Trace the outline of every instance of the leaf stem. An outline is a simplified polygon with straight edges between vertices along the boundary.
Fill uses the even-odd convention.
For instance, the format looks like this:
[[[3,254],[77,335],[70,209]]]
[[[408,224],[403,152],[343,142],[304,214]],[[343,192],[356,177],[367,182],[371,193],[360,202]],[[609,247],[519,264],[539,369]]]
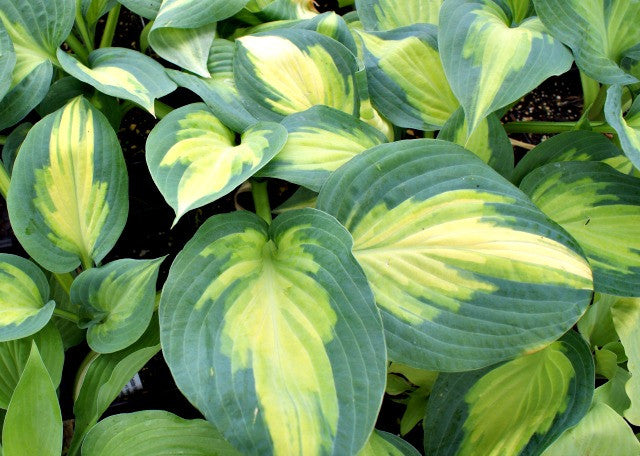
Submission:
[[[94,50],[94,44],[92,39],[88,31],[82,12],[82,0],[76,0],[76,8],[75,19],[76,25],[82,39],[87,50],[90,52]]]
[[[537,121],[515,121],[504,124],[504,127],[507,133],[522,133],[545,134],[552,134],[575,130],[578,122],[559,122]],[[604,122],[591,122],[592,131],[600,133],[617,133],[611,126]]]
[[[10,178],[3,164],[0,161],[0,193],[5,199],[6,201],[8,193],[10,184]]]
[[[252,180],[252,195],[255,207],[256,213],[259,216],[263,219],[269,224],[271,223],[272,219],[271,209],[268,196],[267,187],[267,182],[265,181]]]
[[[117,3],[109,12],[99,46],[101,48],[110,47],[113,41],[113,40],[118,22],[121,9],[121,3]]]
[[[68,295],[70,292],[71,286],[74,280],[74,277],[69,273],[62,274],[54,273],[53,272],[53,276],[55,279],[66,292]]]
[[[87,51],[78,38],[71,32],[65,41],[65,42],[74,53],[84,64],[88,64],[88,55],[89,55]]]
[[[53,312],[53,316],[54,315],[77,324],[79,323],[79,317],[75,314],[69,311],[64,310],[56,307]]]

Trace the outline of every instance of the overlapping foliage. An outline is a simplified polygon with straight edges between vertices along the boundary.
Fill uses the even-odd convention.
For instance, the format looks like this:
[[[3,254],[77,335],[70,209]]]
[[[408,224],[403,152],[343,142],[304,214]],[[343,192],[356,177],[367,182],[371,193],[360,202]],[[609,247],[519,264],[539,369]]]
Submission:
[[[0,184],[14,233],[31,259],[0,253],[0,407],[5,410],[1,452],[6,455],[59,455],[62,450],[62,421],[57,395],[66,349],[86,339],[91,350],[77,373],[74,395],[75,430],[67,455],[415,455],[419,452],[400,437],[377,429],[383,397],[406,405],[399,424],[403,436],[422,421],[425,455],[551,455],[640,454],[640,445],[629,424],[640,427],[640,95],[640,3],[636,0],[340,0],[336,12],[319,13],[312,2],[293,0],[0,0],[0,128],[4,129]],[[158,190],[175,213],[172,227],[187,213],[224,197],[248,180],[256,210],[217,214],[205,221],[172,262],[166,282],[156,283],[163,258],[104,260],[118,241],[127,219],[129,205],[126,154],[115,135],[125,113],[142,108],[159,119],[146,140],[146,164]],[[99,419],[124,385],[159,350],[184,396],[201,412],[205,420],[186,420],[165,411],[143,411]],[[576,64],[585,97],[582,119],[575,123],[500,122],[511,105],[551,76],[564,74]],[[140,50],[111,47],[123,7],[148,21],[139,41]],[[516,131],[559,133],[516,160],[509,134]],[[300,189],[273,216],[266,182],[279,178]],[[192,92],[203,101],[171,108],[159,100],[177,90]]]

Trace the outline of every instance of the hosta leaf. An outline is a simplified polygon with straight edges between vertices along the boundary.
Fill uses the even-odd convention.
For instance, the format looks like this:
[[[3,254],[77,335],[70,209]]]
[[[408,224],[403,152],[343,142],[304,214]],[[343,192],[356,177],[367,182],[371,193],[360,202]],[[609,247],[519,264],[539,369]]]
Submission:
[[[422,24],[387,32],[369,33],[360,33],[364,46],[364,58],[372,103],[381,114],[396,125],[406,128],[415,128],[423,130],[439,130],[458,108],[459,104],[451,90],[443,69],[438,51],[436,26]]]
[[[61,108],[65,105],[72,99],[82,95],[86,98],[90,98],[94,92],[93,88],[72,76],[65,76],[54,82],[50,87],[45,97],[36,108],[37,113],[43,117]]]
[[[275,177],[318,191],[331,173],[359,153],[374,146],[387,142],[385,136],[375,128],[350,115],[325,106],[316,106],[306,111],[288,116],[280,123],[288,130],[288,138],[283,148],[267,166],[260,171],[260,175]]]
[[[618,85],[614,85],[608,89],[606,102],[604,111],[607,121],[610,125],[614,127],[619,136],[621,146],[624,152],[638,170],[640,168],[640,97],[637,97],[625,117],[623,116],[622,101],[622,87]]]
[[[56,50],[70,33],[74,22],[75,4],[74,0],[21,0],[17,2],[13,0],[0,0],[0,19],[12,41],[16,59],[11,78],[10,90],[0,104],[0,130],[10,126],[20,120],[42,100],[51,81],[53,70],[52,62],[56,62]]]
[[[543,456],[575,456],[608,455],[632,456],[640,453],[640,444],[633,432],[621,416],[604,403],[595,403],[585,417],[572,429],[567,430],[560,438],[544,451]]]
[[[12,171],[14,162],[20,148],[28,132],[33,125],[30,123],[26,122],[14,128],[11,133],[7,136],[6,141],[2,149],[2,163],[10,177]]]
[[[619,338],[616,332],[611,315],[611,307],[618,298],[615,296],[599,293],[594,294],[593,302],[579,321],[577,327],[583,337],[589,342],[591,346],[597,346],[602,347],[608,343],[617,341]]]
[[[2,431],[2,446],[3,456],[23,456],[27,455],[50,456],[60,456],[62,449],[62,419],[55,387],[41,358],[36,343],[32,342],[30,355],[9,404]]]
[[[613,378],[603,385],[602,385],[595,389],[593,401],[604,403],[616,411],[620,416],[631,406],[631,402],[625,390],[626,385],[632,376],[625,369],[618,367]]]
[[[55,388],[59,385],[61,379],[64,356],[62,341],[59,332],[53,324],[48,324],[38,332],[28,337],[0,343],[0,363],[3,367],[0,373],[0,408],[7,409],[14,390],[27,363],[33,342],[37,345],[39,352]]]
[[[356,0],[355,3],[359,17],[366,30],[377,31],[383,31],[412,25],[418,23],[426,23],[438,25],[438,21],[439,13],[443,0]]]
[[[46,278],[40,269],[30,261],[15,255],[0,253],[0,342],[23,338],[34,334],[47,324],[51,317],[56,304],[52,301],[47,302],[49,297],[49,287]]]
[[[83,98],[77,97],[59,110],[47,116],[35,125],[27,135],[15,163],[7,202],[12,227],[21,244],[32,257],[48,270],[61,273],[73,270],[81,263],[88,265],[91,261],[100,262],[114,245],[125,224],[128,210],[127,186],[128,180],[125,165],[116,135],[106,118]]]
[[[162,3],[162,0],[119,0],[117,1],[136,14],[141,16],[147,19],[153,20],[157,15]]]
[[[210,47],[215,36],[216,22],[228,18],[242,9],[248,0],[209,0],[204,2],[197,0],[163,0],[162,4],[149,34],[149,43],[160,56],[186,69],[204,77],[208,77],[207,62]]]
[[[357,156],[333,174],[321,191],[316,207],[335,216],[354,235],[354,256],[364,269],[382,313],[390,360],[434,371],[458,371],[483,367],[544,346],[568,330],[585,310],[591,295],[591,272],[577,245],[562,229],[548,220],[524,195],[471,153],[452,143],[427,139],[404,141],[378,146]]]
[[[401,438],[392,434],[382,431],[374,430],[364,447],[358,454],[358,456],[419,456],[420,454],[415,448]]]
[[[568,70],[572,62],[571,53],[548,33],[540,20],[535,16],[516,22],[517,17],[507,5],[501,6],[499,0],[447,0],[441,8],[438,42],[444,68],[454,93],[464,108],[468,122],[469,132],[473,131],[481,120],[489,114],[520,98],[550,76],[562,74]]]
[[[234,60],[234,72],[237,89],[246,102],[247,109],[259,118],[278,121],[287,115],[302,111],[319,104],[328,106],[358,116],[359,106],[355,77],[358,65],[352,53],[340,43],[317,32],[300,29],[283,29],[270,32],[242,37],[236,41],[236,52]]]
[[[86,331],[78,327],[78,324],[69,320],[54,315],[52,321],[59,331],[65,351],[69,348],[77,345],[85,341],[86,337]],[[56,308],[72,313],[74,315],[79,315],[79,304],[71,303],[67,285],[63,287],[54,276],[49,278],[49,283],[51,291],[51,297],[56,303]]]
[[[353,35],[344,19],[339,15],[333,12],[326,12],[310,19],[299,21],[293,21],[292,28],[301,28],[316,31],[341,43],[355,55],[357,55],[357,46]]]
[[[295,191],[291,197],[286,200],[272,211],[273,213],[277,214],[296,209],[300,209],[310,207],[315,208],[318,193],[301,186]]]
[[[506,178],[510,178],[514,168],[514,155],[511,143],[499,119],[495,114],[491,114],[480,122],[471,135],[467,135],[467,124],[462,107],[458,109],[445,124],[438,135],[438,139],[451,141],[464,147],[475,154]]]
[[[83,17],[84,17],[86,22],[89,27],[94,27],[100,18],[108,12],[118,3],[117,0],[82,0],[81,5]],[[146,0],[147,4],[151,0]]]
[[[92,52],[89,56],[89,66],[86,66],[59,48],[57,55],[63,69],[72,76],[111,96],[132,101],[154,114],[154,100],[170,93],[176,89],[176,85],[166,74],[163,67],[151,58],[134,50],[122,48],[103,48]]]
[[[489,368],[460,374],[441,374],[436,383],[426,410],[424,426],[425,452],[430,455],[529,455],[538,454],[566,429],[576,424],[588,412],[594,389],[594,367],[589,348],[577,333],[568,333],[565,337],[541,350]]]
[[[311,18],[318,14],[313,1],[301,0],[250,0],[246,6],[247,10],[253,12],[263,21],[274,21],[296,19],[306,19]]]
[[[546,164],[554,162],[577,161],[601,161],[626,174],[630,173],[633,167],[629,161],[612,141],[602,134],[581,130],[561,133],[546,140],[527,153],[518,163],[515,169],[511,180],[515,185],[519,185],[525,176],[536,169]]]
[[[77,456],[84,437],[89,429],[95,424],[111,403],[120,393],[127,382],[155,355],[160,351],[159,331],[157,319],[154,317],[146,332],[132,345],[123,350],[108,354],[90,353],[82,365],[82,369],[77,374],[78,381],[74,393],[74,410],[75,422],[73,439],[70,445],[69,456]]]
[[[576,62],[580,69],[590,77],[605,84],[627,84],[639,81],[621,69],[618,65],[629,49],[640,43],[640,29],[638,25],[640,18],[640,4],[635,0],[604,1],[600,0],[533,0],[538,15],[554,36],[572,49]]]
[[[200,419],[192,420],[186,420],[166,411],[154,410],[147,410],[134,413],[121,414],[109,417],[101,421],[89,431],[82,446],[82,456],[173,456],[179,454],[187,454],[191,456],[241,456],[230,444],[226,442],[215,428],[206,421]]]
[[[314,209],[302,209],[281,214],[270,227],[253,213],[239,212],[212,217],[202,226],[173,263],[160,300],[161,337],[164,355],[178,386],[186,396],[243,454],[276,455],[309,454],[355,454],[365,443],[373,428],[384,390],[386,374],[386,357],[381,321],[362,271],[351,255],[351,236],[331,217]]]
[[[12,80],[12,75],[16,61],[16,56],[11,39],[8,34],[1,20],[0,23],[0,100],[3,98],[10,88]]]
[[[99,353],[111,353],[126,348],[138,339],[145,331],[149,324],[154,310],[156,283],[159,267],[164,258],[153,260],[143,260],[123,259],[112,262],[102,267],[84,271],[73,282],[70,293],[71,301],[80,305],[80,310],[82,327],[88,327],[87,342],[92,349]]]
[[[631,407],[624,412],[624,416],[635,425],[640,425],[640,298],[619,298],[611,307],[611,315],[616,330],[624,347],[628,360],[627,365],[631,378],[626,384],[625,388],[628,395],[631,400]]]
[[[594,290],[624,296],[636,296],[640,287],[640,239],[637,235],[637,228],[640,221],[640,179],[617,172],[606,164],[594,162],[565,162],[548,164],[532,172],[522,181],[521,188],[543,212],[569,232],[579,243],[590,262],[594,277]]]
[[[235,134],[221,123],[212,113],[205,104],[199,103],[185,106],[170,113],[154,128],[148,138],[146,148],[147,163],[154,181],[168,203],[176,211],[176,221],[185,213],[191,209],[202,206],[227,194],[265,165],[284,145],[287,135],[283,126],[268,122],[260,122],[254,125],[243,133],[240,145],[235,146]]]

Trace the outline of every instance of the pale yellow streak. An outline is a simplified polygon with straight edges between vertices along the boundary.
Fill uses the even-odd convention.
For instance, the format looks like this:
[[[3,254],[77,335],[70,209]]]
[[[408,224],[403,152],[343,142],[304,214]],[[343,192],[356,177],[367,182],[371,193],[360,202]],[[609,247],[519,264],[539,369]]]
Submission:
[[[94,181],[94,125],[92,112],[84,107],[82,98],[76,98],[57,114],[50,137],[49,150],[50,166],[35,170],[36,179],[34,204],[41,214],[50,230],[48,237],[54,244],[63,250],[75,253],[86,261],[91,258],[98,237],[109,213],[109,207],[106,201],[107,186],[105,182]]]
[[[125,90],[131,94],[143,100],[142,105],[147,106],[153,106],[153,98],[143,84],[131,73],[121,68],[112,66],[99,66],[94,69],[89,68],[77,61],[76,64],[82,71],[101,84]]]
[[[13,43],[14,51],[16,55],[16,63],[12,75],[11,89],[14,87],[26,77],[39,65],[45,61],[54,59],[24,28],[22,24],[10,22],[6,14],[0,11],[0,19],[5,27]]]
[[[38,287],[30,277],[20,269],[9,263],[0,263],[0,326],[15,325],[19,324],[28,318],[38,313],[44,303]]]
[[[389,30],[401,27],[408,26],[418,23],[426,23],[438,25],[439,13],[443,0],[378,0],[377,4],[374,4],[374,10],[375,14],[382,26],[380,30]]]
[[[248,51],[248,57],[252,64],[257,77],[267,86],[270,92],[265,101],[270,104],[272,109],[280,114],[287,115],[305,110],[316,105],[326,105],[353,114],[355,107],[354,79],[349,77],[347,81],[337,68],[331,55],[319,45],[312,45],[304,51],[287,39],[276,36],[247,36],[239,39],[240,44]]]

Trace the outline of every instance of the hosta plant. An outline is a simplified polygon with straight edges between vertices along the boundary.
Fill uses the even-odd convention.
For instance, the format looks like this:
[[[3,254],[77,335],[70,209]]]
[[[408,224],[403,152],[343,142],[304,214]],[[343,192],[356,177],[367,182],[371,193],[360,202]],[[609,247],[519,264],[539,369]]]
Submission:
[[[633,426],[640,426],[640,94],[640,2],[633,0],[339,0],[332,11],[306,0],[0,0],[0,127],[4,133],[0,185],[12,229],[23,251],[0,254],[0,402],[2,410],[2,455],[192,455],[535,455],[640,454]],[[164,219],[162,230],[178,225],[189,214],[250,188],[254,203],[198,221],[198,229],[171,258],[152,252],[116,259],[111,255],[129,218],[130,186],[140,175],[127,170],[132,150],[117,135],[125,116],[143,117],[145,111],[156,117],[143,152],[150,177],[175,216]],[[160,409],[103,417],[126,383],[159,351],[182,395],[201,413],[201,419],[187,419]],[[572,71],[580,73],[584,112],[576,122],[503,121],[514,104],[549,78]],[[66,349],[84,343],[83,360],[71,385],[61,381]],[[112,46],[125,14],[146,26],[127,48]],[[514,133],[539,133],[550,136],[523,156],[514,152]],[[64,440],[59,396],[64,389],[73,399],[73,436]],[[275,182],[294,195],[276,209]]]

